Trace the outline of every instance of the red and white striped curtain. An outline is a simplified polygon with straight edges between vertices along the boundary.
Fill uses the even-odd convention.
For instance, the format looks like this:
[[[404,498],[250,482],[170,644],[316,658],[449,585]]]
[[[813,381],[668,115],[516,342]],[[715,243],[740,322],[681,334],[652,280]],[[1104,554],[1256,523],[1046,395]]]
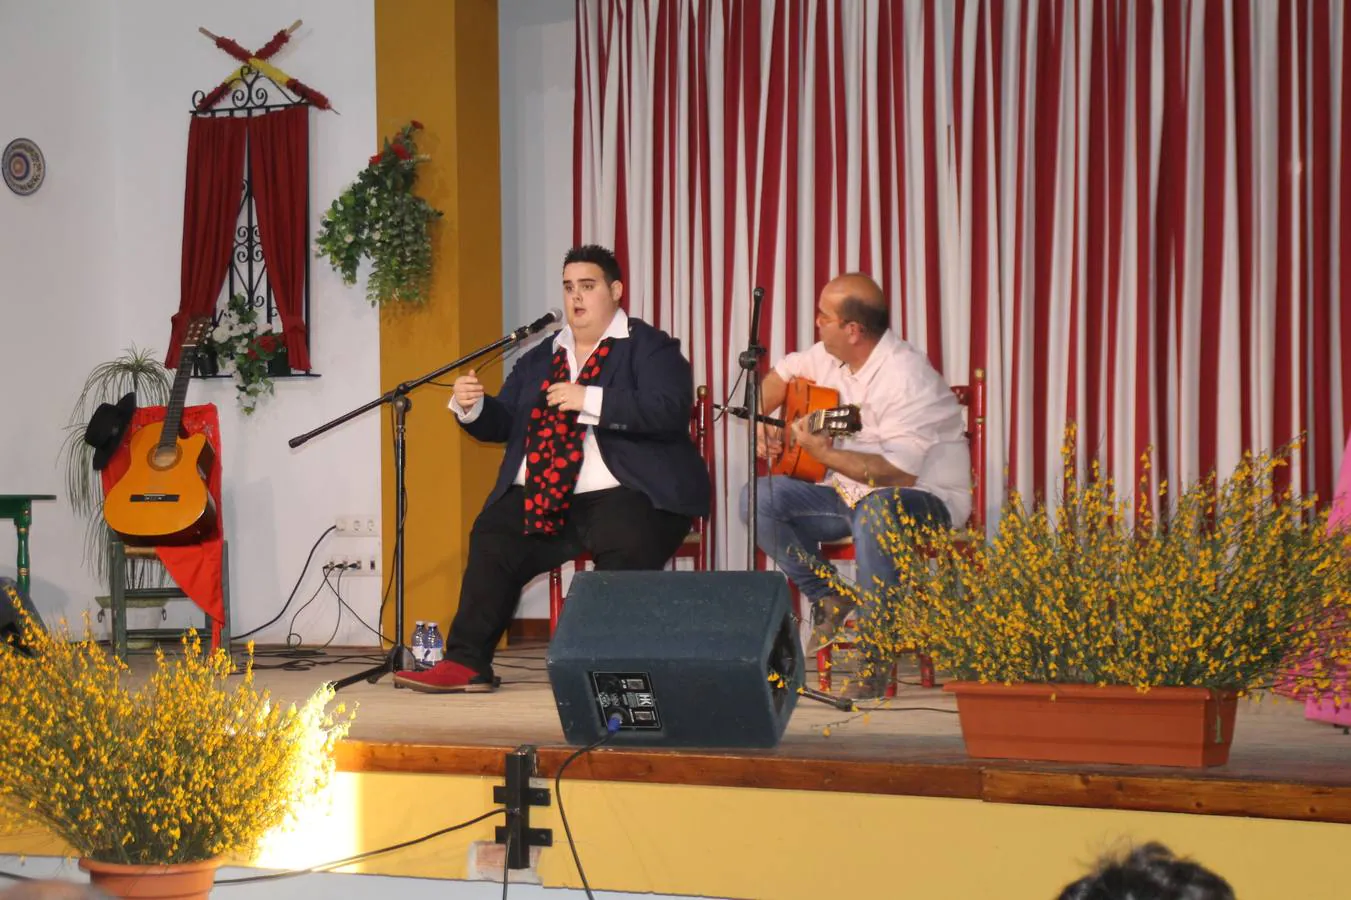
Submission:
[[[626,268],[630,311],[682,338],[699,382],[723,400],[739,374],[753,287],[765,287],[765,334],[771,358],[814,341],[813,310],[821,285],[840,271],[872,273],[891,298],[894,331],[926,352],[953,385],[982,368],[987,376],[987,521],[996,522],[1004,488],[1054,495],[1061,478],[1060,439],[1068,419],[1080,423],[1081,463],[1096,457],[1126,491],[1143,475],[1174,484],[1233,467],[1244,448],[1273,448],[1306,431],[1309,441],[1288,474],[1296,486],[1330,497],[1351,411],[1351,360],[1342,360],[1351,329],[1341,298],[1350,291],[1351,195],[1342,138],[1351,136],[1344,52],[1351,19],[1343,0],[879,0],[578,0],[574,152],[574,239],[611,244]],[[731,509],[747,477],[740,422],[719,433],[719,565],[744,563],[744,535]],[[1154,468],[1144,473],[1139,456],[1153,447]]]

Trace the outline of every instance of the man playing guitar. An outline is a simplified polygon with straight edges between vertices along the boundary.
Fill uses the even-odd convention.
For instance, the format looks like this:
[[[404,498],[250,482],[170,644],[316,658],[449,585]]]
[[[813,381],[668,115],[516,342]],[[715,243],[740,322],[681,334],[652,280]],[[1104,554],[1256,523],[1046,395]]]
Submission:
[[[903,513],[921,523],[953,527],[964,525],[971,511],[970,459],[962,411],[954,393],[922,353],[889,330],[889,305],[879,285],[865,274],[846,274],[829,281],[820,294],[816,322],[820,340],[808,350],[786,355],[763,380],[761,412],[770,416],[784,403],[791,379],[806,379],[839,392],[839,402],[861,407],[861,429],[840,448],[832,436],[811,432],[799,418],[786,437],[824,465],[827,474],[816,484],[777,474],[761,478],[757,491],[757,543],[812,602],[815,625],[810,653],[832,641],[855,603],[832,594],[829,583],[815,571],[828,565],[819,555],[819,544],[853,537],[858,586],[865,591],[896,579],[894,566],[877,538]],[[759,453],[772,461],[783,452],[785,437],[780,429],[760,423]],[[747,519],[748,490],[741,497],[742,520]]]

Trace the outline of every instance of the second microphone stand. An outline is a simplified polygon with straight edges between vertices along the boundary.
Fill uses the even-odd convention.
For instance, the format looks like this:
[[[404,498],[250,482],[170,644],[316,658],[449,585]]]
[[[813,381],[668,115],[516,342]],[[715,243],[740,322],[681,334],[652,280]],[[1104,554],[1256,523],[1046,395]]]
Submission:
[[[747,452],[748,476],[748,507],[747,512],[748,542],[747,569],[753,572],[756,568],[758,515],[758,457],[756,414],[760,412],[760,384],[759,365],[766,349],[759,343],[760,319],[764,290],[758,287],[753,290],[752,317],[747,348],[739,355],[739,364],[746,376],[744,402],[749,428]]]
[[[484,347],[445,365],[414,380],[401,383],[379,397],[287,442],[294,448],[339,425],[382,405],[390,405],[393,417],[396,509],[394,565],[395,639],[384,661],[377,666],[334,682],[335,691],[364,680],[374,683],[386,674],[414,669],[416,665],[412,650],[403,643],[405,630],[405,599],[404,532],[407,503],[405,487],[406,457],[406,421],[411,402],[408,395],[422,385],[505,346],[519,342],[530,333],[530,328],[522,328]]]

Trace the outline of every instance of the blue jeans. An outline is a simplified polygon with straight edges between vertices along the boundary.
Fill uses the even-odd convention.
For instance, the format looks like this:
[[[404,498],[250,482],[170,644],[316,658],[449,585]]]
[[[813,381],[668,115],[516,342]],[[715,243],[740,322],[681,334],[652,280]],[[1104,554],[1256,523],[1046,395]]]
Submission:
[[[851,510],[831,486],[809,483],[785,476],[760,477],[757,488],[757,544],[814,604],[834,593],[828,581],[816,573],[818,567],[834,568],[819,556],[819,544],[853,537],[857,574],[856,583],[865,591],[875,590],[877,583],[893,584],[898,578],[891,556],[881,547],[878,538],[883,533],[898,526],[902,511],[921,525],[950,527],[950,518],[946,506],[931,493],[911,488],[885,488],[870,492]],[[743,523],[748,521],[748,488],[741,493],[740,509]]]

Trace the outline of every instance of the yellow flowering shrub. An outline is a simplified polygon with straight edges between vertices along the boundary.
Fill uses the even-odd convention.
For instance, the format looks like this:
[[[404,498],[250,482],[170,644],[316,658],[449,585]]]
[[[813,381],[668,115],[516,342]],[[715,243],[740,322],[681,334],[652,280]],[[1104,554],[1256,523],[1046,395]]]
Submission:
[[[327,712],[334,690],[326,685],[299,707],[277,703],[254,684],[251,643],[245,672],[231,680],[234,667],[225,651],[204,652],[196,635],[183,637],[183,652],[169,657],[157,651],[154,672],[138,684],[124,664],[89,637],[73,642],[64,627],[51,634],[34,626],[20,608],[27,654],[0,645],[0,819],[11,827],[43,827],[62,839],[80,856],[119,864],[162,864],[205,860],[228,854],[249,854],[266,831],[286,824],[302,803],[323,788],[333,771],[332,749],[350,727],[351,717],[341,705]]]
[[[1246,454],[1227,480],[1205,477],[1172,496],[1164,484],[1157,494],[1157,516],[1142,483],[1136,510],[1094,466],[1086,480],[1068,478],[1061,503],[1052,510],[1043,501],[1029,507],[1017,493],[1010,497],[993,537],[945,529],[916,529],[913,522],[889,521],[880,540],[898,566],[899,582],[863,588],[836,580],[836,587],[862,600],[858,639],[865,659],[888,666],[903,650],[921,648],[955,679],[1007,683],[1075,683],[1147,686],[1194,686],[1243,692],[1280,684],[1288,691],[1312,695],[1340,689],[1331,677],[1336,667],[1351,662],[1351,533],[1328,533],[1326,511],[1318,512],[1313,499],[1275,493],[1272,474],[1287,463],[1291,447],[1274,454]],[[1063,450],[1070,473],[1076,435],[1071,425]]]

